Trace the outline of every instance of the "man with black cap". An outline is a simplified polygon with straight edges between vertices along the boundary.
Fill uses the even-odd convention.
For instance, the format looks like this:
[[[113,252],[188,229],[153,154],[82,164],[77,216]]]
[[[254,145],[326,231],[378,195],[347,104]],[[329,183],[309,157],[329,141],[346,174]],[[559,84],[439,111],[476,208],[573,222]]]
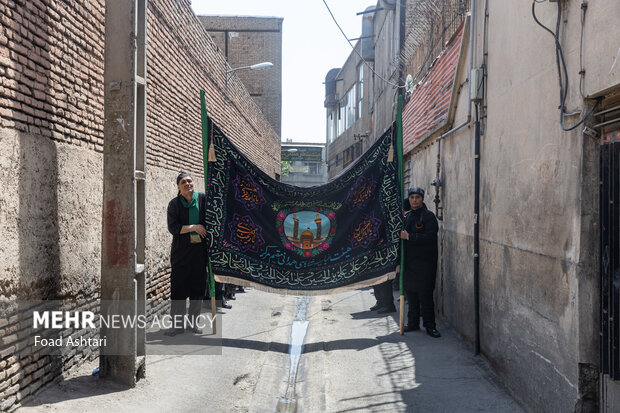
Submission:
[[[424,197],[424,190],[418,187],[414,187],[408,190],[408,199],[411,209],[405,213],[405,229],[401,232],[400,236],[404,241],[405,258],[403,280],[409,308],[408,313],[408,323],[404,331],[414,331],[420,329],[420,314],[422,317],[424,326],[428,335],[437,339],[441,334],[436,330],[433,294],[434,293],[438,254],[437,239],[438,223],[434,214],[428,210],[423,201]]]
[[[170,201],[167,210],[168,231],[173,235],[171,250],[171,315],[173,322],[173,326],[165,335],[173,336],[183,332],[185,327],[190,331],[199,335],[203,331],[194,323],[187,325],[183,320],[186,313],[186,298],[190,298],[189,318],[194,321],[200,313],[203,298],[205,294],[207,277],[206,269],[207,265],[207,249],[204,207],[206,203],[206,194],[194,192],[194,182],[189,173],[181,172],[177,177],[178,196]]]

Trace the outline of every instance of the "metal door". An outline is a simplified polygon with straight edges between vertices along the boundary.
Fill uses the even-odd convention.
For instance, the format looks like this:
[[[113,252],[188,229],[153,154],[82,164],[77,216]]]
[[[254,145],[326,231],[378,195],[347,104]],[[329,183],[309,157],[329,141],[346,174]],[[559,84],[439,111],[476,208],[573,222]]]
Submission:
[[[600,236],[600,340],[600,365],[601,373],[607,374],[614,380],[620,379],[620,296],[619,292],[620,282],[620,133],[610,133],[605,136],[605,142],[601,145],[600,160],[600,223],[601,227]]]

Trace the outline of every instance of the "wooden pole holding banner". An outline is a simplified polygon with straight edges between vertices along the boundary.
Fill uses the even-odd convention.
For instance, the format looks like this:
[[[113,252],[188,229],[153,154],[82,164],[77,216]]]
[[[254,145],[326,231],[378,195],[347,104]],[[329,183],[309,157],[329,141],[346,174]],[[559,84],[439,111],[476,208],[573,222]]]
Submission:
[[[402,95],[398,95],[398,102],[396,120],[396,141],[400,187],[401,200],[404,199],[404,188],[403,165],[403,147],[402,124],[402,118],[403,100]],[[400,335],[404,335],[404,314],[405,310],[404,289],[403,281],[404,265],[404,241],[401,237],[399,232],[400,244],[400,269],[399,273],[400,295]],[[404,221],[403,226],[400,230],[404,230]]]
[[[201,105],[202,140],[204,177],[205,183],[205,191],[208,195],[209,181],[208,155],[210,140],[212,137],[209,133],[209,119],[207,115],[205,97],[205,91],[200,89]],[[216,334],[216,313],[215,288],[214,276],[209,256],[207,258],[207,262],[209,281],[208,287],[211,304],[212,317],[213,321],[212,325],[213,329],[213,334]]]

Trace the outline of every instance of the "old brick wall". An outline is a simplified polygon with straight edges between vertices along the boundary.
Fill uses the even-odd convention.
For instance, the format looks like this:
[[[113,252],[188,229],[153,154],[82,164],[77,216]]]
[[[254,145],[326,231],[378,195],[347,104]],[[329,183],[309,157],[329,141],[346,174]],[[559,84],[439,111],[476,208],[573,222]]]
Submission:
[[[54,1],[50,0],[0,1],[0,231],[3,241],[0,245],[0,300],[53,298],[85,301],[84,308],[92,308],[99,294],[102,196],[105,0]],[[168,298],[170,236],[167,232],[165,212],[168,201],[176,195],[175,177],[181,169],[193,173],[203,190],[199,88],[207,91],[207,111],[239,148],[272,177],[280,170],[280,139],[237,78],[225,85],[226,62],[191,10],[189,0],[152,0],[148,2],[147,135],[147,260],[148,294],[151,299]],[[15,408],[23,399],[73,366],[96,356],[96,349],[80,348],[63,357],[51,357],[33,353],[33,339],[28,329],[33,323],[21,313],[4,310],[0,319],[0,411]]]
[[[414,0],[407,2],[405,22],[405,30],[404,41],[400,53],[400,63],[403,68],[405,75],[410,74],[416,83],[422,80],[435,60],[451,38],[456,32],[464,20],[469,9],[469,0]]]
[[[244,67],[267,61],[274,63],[274,67],[257,70],[243,70],[235,73],[242,81],[248,91],[276,132],[280,134],[281,130],[282,82],[282,18],[235,16],[199,16],[199,20],[207,30],[232,68]]]

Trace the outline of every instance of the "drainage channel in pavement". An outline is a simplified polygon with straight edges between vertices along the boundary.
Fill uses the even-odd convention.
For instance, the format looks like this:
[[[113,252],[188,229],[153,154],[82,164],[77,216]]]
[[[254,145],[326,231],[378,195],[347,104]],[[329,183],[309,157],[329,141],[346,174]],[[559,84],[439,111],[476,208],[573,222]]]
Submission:
[[[310,301],[310,297],[305,296],[296,298],[294,319],[291,328],[291,338],[289,350],[289,359],[290,363],[287,390],[284,396],[279,399],[276,409],[277,413],[294,413],[297,409],[297,401],[295,391],[298,367],[302,352],[303,344],[309,323],[307,319],[307,313]]]

